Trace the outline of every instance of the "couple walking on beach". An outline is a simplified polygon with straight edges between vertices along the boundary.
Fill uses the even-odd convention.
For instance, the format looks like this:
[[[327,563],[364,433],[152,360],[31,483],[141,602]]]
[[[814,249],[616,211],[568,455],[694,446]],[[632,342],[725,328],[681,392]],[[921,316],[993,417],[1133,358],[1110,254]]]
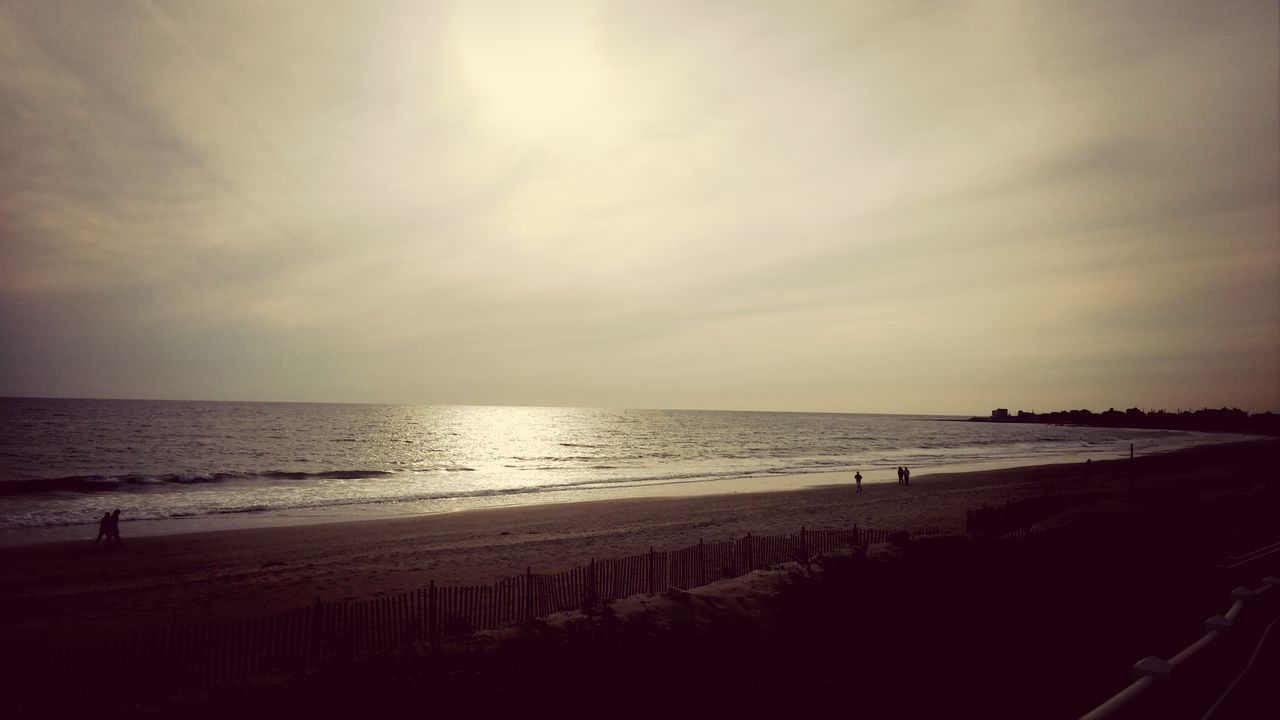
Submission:
[[[900,465],[897,470],[898,474],[898,482],[902,485],[909,485],[910,470]],[[860,471],[856,471],[854,475],[856,487],[855,493],[862,493],[862,476]]]
[[[105,535],[106,538],[106,547],[110,547],[114,544],[119,546],[124,544],[120,537],[119,530],[119,522],[120,510],[117,509],[112,512],[108,512],[104,514],[99,523],[99,532],[94,544],[95,548]]]

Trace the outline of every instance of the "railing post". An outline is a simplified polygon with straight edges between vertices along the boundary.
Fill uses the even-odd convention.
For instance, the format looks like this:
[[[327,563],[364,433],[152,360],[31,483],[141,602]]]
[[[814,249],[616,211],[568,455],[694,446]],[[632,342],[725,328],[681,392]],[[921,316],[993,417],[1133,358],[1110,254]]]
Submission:
[[[747,568],[748,572],[754,571],[755,567],[753,553],[753,538],[751,533],[749,532],[746,537],[747,549]]]

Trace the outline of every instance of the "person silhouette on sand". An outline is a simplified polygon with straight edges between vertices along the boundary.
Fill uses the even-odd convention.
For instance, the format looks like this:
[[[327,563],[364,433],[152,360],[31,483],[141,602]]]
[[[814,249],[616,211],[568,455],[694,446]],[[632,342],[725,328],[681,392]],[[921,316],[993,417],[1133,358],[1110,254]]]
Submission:
[[[898,480],[899,485],[904,484],[904,469],[902,466],[898,466],[897,470]]]
[[[116,509],[110,516],[108,523],[108,545],[113,540],[116,545],[124,545],[119,533],[119,522],[120,510]]]
[[[106,536],[106,546],[110,547],[112,543],[112,536],[110,530],[112,516],[110,512],[105,512],[99,523],[99,531],[94,544],[95,548],[98,547],[98,543]]]
[[[903,484],[909,486],[910,472],[909,467],[903,467]]]
[[[862,476],[859,470],[855,474],[856,493],[861,493],[862,489],[861,487],[862,481]]]

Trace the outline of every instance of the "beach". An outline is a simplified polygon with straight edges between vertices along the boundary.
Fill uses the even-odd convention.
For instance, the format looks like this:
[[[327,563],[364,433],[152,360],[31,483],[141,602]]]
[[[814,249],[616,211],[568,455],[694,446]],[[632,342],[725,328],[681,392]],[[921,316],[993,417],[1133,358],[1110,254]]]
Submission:
[[[861,494],[843,482],[804,490],[683,497],[656,497],[485,509],[403,518],[130,538],[127,521],[120,526],[126,545],[108,550],[84,541],[45,543],[0,548],[0,640],[8,646],[73,643],[91,637],[100,639],[170,622],[227,621],[276,613],[314,603],[368,599],[438,584],[482,584],[527,571],[553,573],[598,559],[623,556],[745,536],[792,533],[803,527],[818,529],[858,527],[910,531],[930,528],[962,533],[966,510],[1051,493],[1122,493],[1137,485],[1182,483],[1239,486],[1261,467],[1274,467],[1280,454],[1280,441],[1264,440],[1211,446],[1134,459],[1025,467],[966,473],[914,475],[909,487],[888,483],[865,483]]]

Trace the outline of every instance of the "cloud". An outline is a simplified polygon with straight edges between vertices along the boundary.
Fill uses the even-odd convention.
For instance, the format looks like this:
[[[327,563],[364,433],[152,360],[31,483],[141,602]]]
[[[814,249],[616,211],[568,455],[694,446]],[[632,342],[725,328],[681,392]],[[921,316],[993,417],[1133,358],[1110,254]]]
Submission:
[[[3,357],[0,392],[221,397],[901,410],[982,410],[1006,384],[1038,407],[1082,393],[1115,404],[1175,405],[1191,394],[1259,409],[1280,403],[1278,200],[1277,11],[1271,4],[974,2],[936,7],[894,3],[635,3],[564,1],[530,14],[522,4],[311,3],[304,14],[286,4],[25,4],[0,10],[0,130],[5,150],[0,177],[0,338],[19,348]],[[154,349],[99,373],[70,358],[89,347],[100,356],[117,338]]]

